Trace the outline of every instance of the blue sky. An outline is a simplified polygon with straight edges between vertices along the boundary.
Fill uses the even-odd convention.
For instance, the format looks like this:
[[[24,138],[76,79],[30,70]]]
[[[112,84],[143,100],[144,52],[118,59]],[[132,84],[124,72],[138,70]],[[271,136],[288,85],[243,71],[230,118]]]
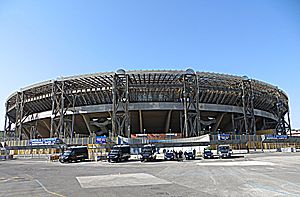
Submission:
[[[131,0],[125,1],[26,1],[0,0],[0,64],[1,68],[0,89],[0,130],[4,124],[4,107],[6,98],[12,93],[28,85],[57,77],[105,71],[114,71],[121,67],[128,70],[145,69],[185,69],[190,67],[198,71],[207,71],[249,76],[275,85],[284,90],[290,96],[292,123],[293,128],[300,128],[300,81],[299,77],[300,53],[300,1],[296,0],[232,1],[211,0],[203,1],[176,1],[172,0],[156,1]]]

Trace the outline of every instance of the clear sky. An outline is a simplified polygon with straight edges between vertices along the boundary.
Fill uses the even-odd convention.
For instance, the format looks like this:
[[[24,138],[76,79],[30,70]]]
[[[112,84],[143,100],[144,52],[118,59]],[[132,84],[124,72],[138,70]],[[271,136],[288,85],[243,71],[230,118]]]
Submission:
[[[105,71],[114,71],[121,67],[128,70],[139,69],[185,69],[190,67],[198,71],[208,71],[240,75],[244,75],[273,84],[284,90],[290,97],[292,124],[292,128],[300,128],[300,27],[300,0],[268,0],[234,1],[230,0],[184,1],[166,0],[90,1],[29,1],[0,0],[0,131],[4,126],[5,99],[12,93],[28,85],[57,77]]]

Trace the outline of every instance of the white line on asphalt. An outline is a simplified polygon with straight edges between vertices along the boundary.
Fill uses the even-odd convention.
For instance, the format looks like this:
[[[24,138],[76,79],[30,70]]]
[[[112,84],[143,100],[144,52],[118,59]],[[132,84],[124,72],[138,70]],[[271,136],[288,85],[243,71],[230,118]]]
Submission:
[[[210,177],[212,180],[214,184],[215,185],[216,185],[216,181],[213,177],[212,174]]]
[[[231,162],[217,162],[211,163],[213,162],[203,163],[197,163],[197,165],[202,166],[272,166],[276,165],[276,164],[269,162],[253,161],[237,161],[233,162],[229,161]]]
[[[57,196],[64,197],[66,197],[62,195],[54,192],[49,191],[41,182],[36,179],[35,180],[46,192]]]

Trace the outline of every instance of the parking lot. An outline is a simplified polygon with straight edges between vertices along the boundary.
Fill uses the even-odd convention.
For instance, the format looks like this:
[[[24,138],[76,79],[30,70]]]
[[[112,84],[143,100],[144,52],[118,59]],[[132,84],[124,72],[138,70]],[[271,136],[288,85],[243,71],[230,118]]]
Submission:
[[[64,164],[38,159],[19,159],[0,162],[0,196],[95,196],[195,196],[300,196],[300,182],[299,171],[300,153],[261,153],[257,154],[249,154],[242,157],[238,157],[229,159],[215,159],[207,160],[199,159],[180,162],[174,161],[148,162],[132,161],[121,163],[95,162],[68,163]]]

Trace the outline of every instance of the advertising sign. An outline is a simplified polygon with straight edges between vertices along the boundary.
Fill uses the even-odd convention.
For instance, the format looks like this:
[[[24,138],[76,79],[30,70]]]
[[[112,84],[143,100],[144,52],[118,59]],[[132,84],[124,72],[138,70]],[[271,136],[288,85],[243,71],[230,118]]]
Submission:
[[[105,136],[96,136],[96,142],[94,143],[99,144],[106,144],[107,141],[107,137]]]
[[[270,140],[279,140],[288,139],[288,135],[265,135],[265,139]]]
[[[42,138],[40,139],[31,139],[29,143],[31,145],[53,145],[58,143],[59,141],[59,139],[57,138]]]
[[[218,140],[229,140],[230,136],[230,134],[218,134]]]

